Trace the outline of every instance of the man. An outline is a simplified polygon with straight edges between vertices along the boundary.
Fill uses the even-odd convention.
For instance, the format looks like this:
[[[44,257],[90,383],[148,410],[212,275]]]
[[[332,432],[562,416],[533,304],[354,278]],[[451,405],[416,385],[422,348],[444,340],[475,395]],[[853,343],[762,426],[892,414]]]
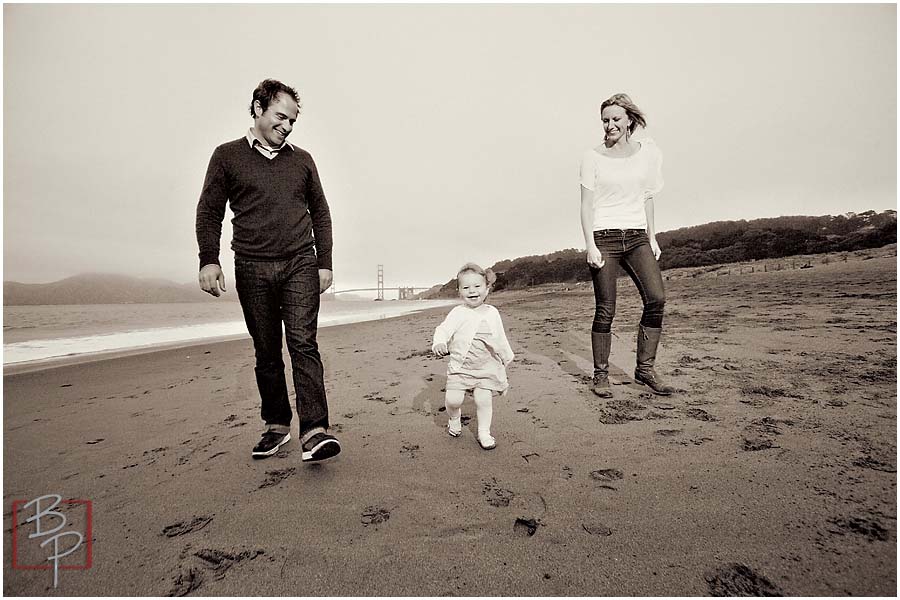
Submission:
[[[234,252],[236,288],[248,330],[254,342],[256,362],[255,372],[261,400],[261,416],[267,428],[251,453],[254,458],[269,457],[290,440],[291,411],[282,358],[282,322],[293,371],[303,461],[320,461],[337,455],[342,448],[335,437],[327,433],[329,422],[322,363],[316,339],[320,294],[332,284],[332,227],[330,213],[311,154],[286,142],[299,114],[299,97],[295,90],[274,79],[266,79],[254,90],[250,107],[253,124],[245,136],[217,147],[211,157],[197,209],[196,226],[200,262],[199,287],[217,298],[225,289],[225,278],[218,259],[221,231],[227,201],[234,213],[232,248]]]

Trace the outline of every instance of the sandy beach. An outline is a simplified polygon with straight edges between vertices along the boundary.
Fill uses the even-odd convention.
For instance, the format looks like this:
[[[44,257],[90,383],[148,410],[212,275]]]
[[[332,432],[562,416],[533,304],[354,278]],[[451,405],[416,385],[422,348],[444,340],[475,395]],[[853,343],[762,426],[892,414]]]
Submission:
[[[4,376],[4,594],[9,595],[426,595],[886,595],[896,593],[896,256],[884,256],[782,271],[669,280],[665,331],[657,369],[684,392],[662,399],[627,381],[632,372],[640,300],[631,282],[621,279],[612,355],[616,398],[605,402],[589,393],[592,293],[589,285],[544,287],[524,292],[501,292],[488,299],[501,311],[517,360],[509,367],[510,393],[494,401],[495,451],[482,451],[475,440],[474,404],[467,397],[462,438],[447,437],[442,402],[446,362],[430,355],[431,335],[446,308],[388,320],[327,328],[320,331],[333,429],[345,449],[337,459],[320,465],[302,465],[297,437],[269,459],[252,460],[249,453],[261,430],[251,344],[246,340],[191,346]],[[92,502],[92,568],[61,571],[55,590],[49,571],[11,569],[12,502],[51,493]],[[28,543],[24,515],[15,525],[22,553]]]

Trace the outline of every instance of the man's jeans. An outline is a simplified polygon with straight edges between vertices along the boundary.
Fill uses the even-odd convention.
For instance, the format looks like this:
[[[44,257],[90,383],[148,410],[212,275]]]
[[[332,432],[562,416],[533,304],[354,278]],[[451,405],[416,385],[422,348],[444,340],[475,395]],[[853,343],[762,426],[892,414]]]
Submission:
[[[282,322],[284,327],[292,368],[301,436],[313,428],[328,428],[328,413],[323,374],[323,367],[316,340],[318,311],[320,306],[318,267],[314,253],[304,253],[289,259],[270,261],[235,257],[235,271],[236,287],[248,330],[254,342],[256,361],[255,373],[261,398],[261,416],[267,425],[275,429],[289,428],[292,417],[282,357]]]
[[[613,229],[594,231],[594,239],[605,263],[601,269],[590,267],[595,295],[596,307],[591,331],[599,333],[609,333],[616,309],[616,282],[620,266],[635,282],[643,302],[643,314],[640,322],[642,326],[661,329],[665,302],[665,296],[662,277],[657,261],[652,251],[646,231],[633,229],[624,230]]]

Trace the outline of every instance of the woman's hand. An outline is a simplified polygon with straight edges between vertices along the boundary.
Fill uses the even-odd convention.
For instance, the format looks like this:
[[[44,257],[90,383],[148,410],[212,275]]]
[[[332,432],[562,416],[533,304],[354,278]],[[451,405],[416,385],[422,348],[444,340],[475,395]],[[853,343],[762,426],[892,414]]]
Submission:
[[[587,261],[590,266],[598,269],[603,267],[605,263],[599,250],[596,246],[587,248]]]
[[[446,356],[449,352],[446,343],[435,343],[432,348],[433,353],[439,357]]]
[[[655,236],[651,236],[649,239],[651,248],[655,257],[658,261],[661,254],[661,249],[657,241]]]

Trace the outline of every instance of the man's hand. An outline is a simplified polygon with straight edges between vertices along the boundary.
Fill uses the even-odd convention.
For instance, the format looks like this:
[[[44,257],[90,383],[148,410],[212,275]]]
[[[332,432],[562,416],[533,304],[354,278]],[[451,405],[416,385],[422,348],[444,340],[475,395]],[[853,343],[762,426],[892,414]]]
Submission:
[[[433,345],[432,350],[434,354],[440,357],[446,356],[449,352],[446,343],[437,343]]]
[[[225,285],[225,276],[219,264],[207,264],[199,271],[199,283],[202,290],[216,297],[220,297],[220,289],[223,294],[226,290]]]
[[[651,248],[656,259],[659,260],[661,253],[661,249],[657,241],[655,236],[651,236],[649,240]]]
[[[331,285],[333,280],[333,271],[328,269],[319,269],[318,272],[319,276],[320,290],[320,294],[325,292]]]

